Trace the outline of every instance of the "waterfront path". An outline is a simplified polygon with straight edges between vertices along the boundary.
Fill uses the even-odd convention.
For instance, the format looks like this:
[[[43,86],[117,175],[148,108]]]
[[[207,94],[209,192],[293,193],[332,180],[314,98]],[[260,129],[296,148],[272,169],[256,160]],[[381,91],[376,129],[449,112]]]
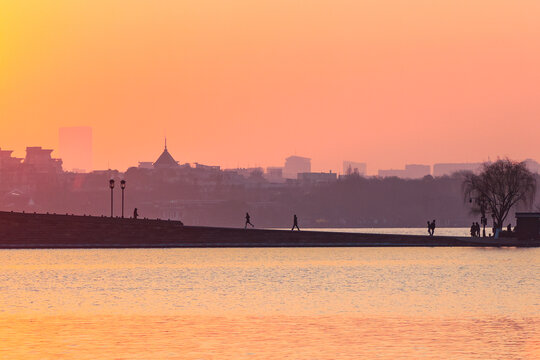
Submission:
[[[184,226],[179,221],[111,218],[106,217],[0,212],[0,248],[115,248],[218,247],[348,247],[417,246],[464,246],[475,247],[498,246],[540,246],[538,243],[521,243],[514,239],[503,239],[437,236],[370,234],[309,231],[292,232],[287,230],[269,230]]]

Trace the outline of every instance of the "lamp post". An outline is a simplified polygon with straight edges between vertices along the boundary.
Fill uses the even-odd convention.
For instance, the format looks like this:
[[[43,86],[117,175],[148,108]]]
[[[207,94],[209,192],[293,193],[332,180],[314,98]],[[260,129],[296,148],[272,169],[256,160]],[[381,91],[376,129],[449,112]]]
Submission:
[[[113,190],[115,185],[115,181],[112,179],[110,179],[109,184],[109,186],[111,190],[111,219],[113,216]]]
[[[126,186],[126,182],[125,180],[121,180],[120,185],[121,183],[122,197],[122,211],[121,215],[123,219],[124,217],[124,191]]]

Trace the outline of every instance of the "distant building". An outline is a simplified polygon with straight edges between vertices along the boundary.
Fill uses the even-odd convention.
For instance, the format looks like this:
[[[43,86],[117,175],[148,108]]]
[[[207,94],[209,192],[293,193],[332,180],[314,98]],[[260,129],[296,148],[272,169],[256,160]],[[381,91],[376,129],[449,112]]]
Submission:
[[[378,177],[397,177],[405,179],[419,179],[431,174],[431,167],[428,165],[411,164],[407,164],[404,169],[400,169],[378,170]]]
[[[0,150],[0,190],[6,190],[2,187],[12,185],[18,182],[20,173],[21,165],[22,158],[16,158],[12,156],[12,150]]]
[[[298,181],[303,184],[311,184],[322,183],[333,182],[337,180],[337,174],[330,171],[329,173],[319,172],[310,172],[298,173]]]
[[[267,167],[266,170],[265,177],[269,182],[276,183],[281,183],[285,181],[283,177],[283,167]]]
[[[147,169],[153,169],[154,165],[154,163],[152,162],[139,162],[138,168]]]
[[[195,168],[198,169],[203,170],[218,171],[220,170],[220,166],[215,166],[207,165],[196,163],[195,164]]]
[[[1,150],[1,147],[0,150],[0,170],[16,169],[20,166],[22,159],[23,158],[18,158],[12,157],[12,150]]]
[[[438,163],[433,165],[433,177],[447,176],[451,175],[457,172],[463,171],[467,171],[476,172],[480,171],[484,163]]]
[[[540,174],[540,164],[536,161],[532,159],[527,159],[524,161],[529,171],[533,172],[534,173]]]
[[[405,165],[405,177],[408,178],[413,179],[417,179],[422,178],[428,175],[431,175],[431,166],[429,165],[413,164],[409,164]]]
[[[345,175],[349,175],[356,174],[362,176],[366,176],[367,172],[367,165],[368,164],[364,163],[349,161],[343,161],[343,174]]]
[[[298,173],[307,173],[311,172],[311,159],[309,158],[297,156],[291,156],[286,159],[285,165],[283,169],[283,177],[290,179],[297,179]]]
[[[233,169],[232,171],[237,173],[237,174],[242,176],[245,178],[251,178],[255,177],[262,178],[264,173],[263,168],[261,167],[254,167],[250,168],[241,168]]]
[[[378,176],[383,178],[388,177],[396,177],[403,178],[404,176],[403,177],[405,170],[403,169],[381,169],[379,170],[378,171]]]
[[[92,127],[63,127],[59,129],[59,154],[63,161],[63,167],[68,171],[73,171],[73,169],[78,169],[83,172],[90,172],[93,170],[92,161]]]
[[[39,174],[40,173],[44,174],[46,173],[50,174],[55,173],[62,173],[62,159],[56,159],[51,157],[52,149],[43,149],[40,147],[27,147],[26,152],[26,156],[24,160],[24,166],[29,167],[34,171]]]
[[[179,166],[178,163],[167,150],[167,144],[165,139],[165,143],[164,150],[157,160],[154,162],[153,167],[156,169],[167,169],[176,168]]]

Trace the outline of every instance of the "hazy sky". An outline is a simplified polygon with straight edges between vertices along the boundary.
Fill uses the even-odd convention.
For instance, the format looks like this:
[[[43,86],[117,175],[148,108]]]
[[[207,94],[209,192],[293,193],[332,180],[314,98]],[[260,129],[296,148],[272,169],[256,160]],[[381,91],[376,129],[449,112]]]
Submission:
[[[479,161],[499,156],[540,158],[540,1],[536,0],[370,0],[256,0],[86,0],[0,0],[0,147],[14,150],[22,157],[26,145],[58,146],[58,127],[92,125],[94,136],[94,168],[125,168],[140,161],[154,161],[161,151],[165,133],[171,153],[182,163],[195,161],[228,167],[280,165],[290,153],[311,157],[314,170],[340,170],[342,160],[366,161],[370,173],[379,168],[401,167],[406,163]]]

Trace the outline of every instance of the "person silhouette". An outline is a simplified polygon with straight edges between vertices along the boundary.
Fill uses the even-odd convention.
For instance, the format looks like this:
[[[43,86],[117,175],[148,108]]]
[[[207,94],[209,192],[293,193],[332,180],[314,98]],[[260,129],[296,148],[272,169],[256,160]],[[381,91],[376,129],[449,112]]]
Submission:
[[[431,224],[431,236],[435,235],[434,234],[435,228],[436,228],[435,219],[434,219]]]
[[[432,233],[431,231],[432,229],[432,225],[430,221],[427,221],[427,225],[428,233],[431,237]]]
[[[248,224],[252,226],[253,228],[254,226],[250,221],[250,217],[249,213],[246,212],[245,221],[245,229],[246,229]]]
[[[476,227],[476,223],[473,222],[470,229],[470,233],[471,237],[476,237],[476,231],[477,231]]]
[[[294,214],[293,221],[293,226],[291,230],[292,231],[294,231],[295,226],[299,232],[300,230],[298,226],[298,221],[297,216],[298,215]]]
[[[133,218],[136,219],[138,218],[138,212],[137,208],[135,208],[133,214]]]

